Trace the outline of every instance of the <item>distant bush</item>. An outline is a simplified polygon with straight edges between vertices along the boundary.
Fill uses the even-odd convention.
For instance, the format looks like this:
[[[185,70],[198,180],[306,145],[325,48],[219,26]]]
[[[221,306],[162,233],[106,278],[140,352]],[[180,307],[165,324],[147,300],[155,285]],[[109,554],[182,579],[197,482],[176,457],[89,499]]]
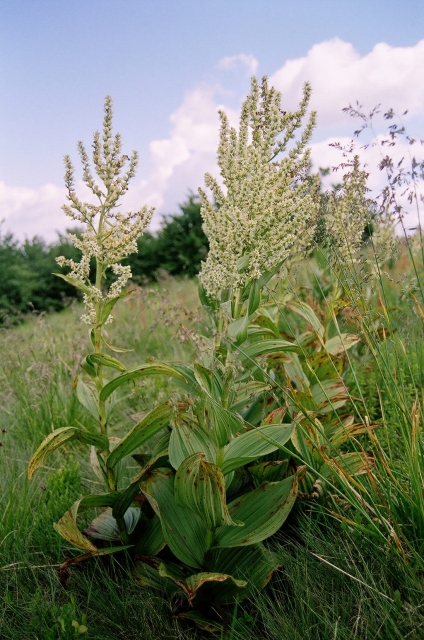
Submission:
[[[185,203],[179,205],[181,212],[164,218],[161,228],[157,234],[145,233],[138,239],[138,253],[130,255],[123,264],[130,264],[134,279],[141,278],[152,280],[157,279],[158,273],[163,270],[174,276],[185,275],[192,278],[199,272],[202,260],[206,259],[208,248],[207,239],[202,229],[202,220],[200,212],[201,203],[198,197],[191,193]]]

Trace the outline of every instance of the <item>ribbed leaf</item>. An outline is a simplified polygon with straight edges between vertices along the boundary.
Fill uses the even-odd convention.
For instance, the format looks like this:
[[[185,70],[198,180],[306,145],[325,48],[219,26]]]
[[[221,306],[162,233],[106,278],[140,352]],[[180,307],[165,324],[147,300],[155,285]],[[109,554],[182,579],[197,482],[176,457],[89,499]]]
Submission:
[[[100,319],[99,325],[103,325],[107,320],[115,305],[119,299],[129,296],[131,292],[124,292],[113,298],[109,300],[109,301],[105,303],[102,309]]]
[[[97,372],[95,368],[92,363],[88,361],[86,356],[81,363],[81,368],[93,379],[97,377]]]
[[[295,344],[285,340],[264,340],[262,341],[253,343],[244,348],[240,351],[241,357],[245,360],[252,359],[259,356],[273,354],[271,353],[286,352],[300,353],[301,349]]]
[[[168,425],[173,414],[173,410],[171,406],[166,403],[153,409],[137,424],[130,431],[119,443],[113,450],[107,461],[108,468],[113,468],[121,459],[130,454],[141,446],[145,442]]]
[[[247,339],[248,333],[249,316],[246,313],[246,315],[234,321],[228,325],[227,330],[229,336],[235,340],[236,344],[240,345]]]
[[[91,523],[84,531],[84,533],[92,538],[108,541],[115,541],[120,539],[119,529],[116,521],[112,514],[112,509],[109,507],[94,519]],[[124,513],[124,520],[128,534],[131,534],[134,530],[140,518],[140,509],[138,508],[131,507]]]
[[[85,429],[76,429],[76,438],[84,444],[92,445],[93,446],[104,451],[107,451],[109,447],[109,441],[107,437],[98,433],[94,433],[89,431]]]
[[[274,482],[283,480],[286,474],[289,462],[289,458],[285,460],[277,460],[265,461],[253,466],[250,466],[248,470],[251,475],[254,479],[256,488],[264,482]]]
[[[63,427],[56,430],[51,433],[45,438],[31,458],[28,467],[28,479],[31,479],[36,470],[43,464],[48,455],[61,446],[66,442],[70,440],[75,439],[77,428],[69,426],[70,427]]]
[[[159,574],[158,569],[161,563],[161,559],[150,557],[143,560],[139,559],[135,562],[131,570],[131,574],[135,582],[142,587],[153,588],[162,591],[169,596],[176,593],[182,595],[180,587],[172,580],[164,578]]]
[[[248,306],[247,315],[250,316],[256,311],[260,304],[261,300],[261,292],[258,280],[253,280],[250,286],[248,302]]]
[[[84,282],[76,278],[74,278],[58,273],[54,273],[51,275],[54,275],[62,279],[69,284],[75,287],[83,292],[87,294],[90,294],[90,290],[88,286],[84,284]]]
[[[165,449],[155,455],[143,466],[141,471],[120,494],[113,507],[113,516],[116,518],[122,517],[125,512],[140,491],[140,481],[161,458],[166,458],[169,450]]]
[[[78,379],[76,390],[76,394],[78,399],[81,403],[93,416],[97,421],[99,418],[99,412],[96,394],[95,390],[92,387],[85,383],[80,379]]]
[[[66,442],[76,439],[85,444],[93,445],[101,449],[107,450],[109,444],[107,438],[99,434],[92,433],[84,429],[69,426],[59,428],[51,433],[45,438],[31,458],[28,467],[28,478],[31,479],[36,470],[41,466],[49,455],[55,450],[61,446]]]
[[[291,301],[286,303],[286,306],[293,311],[304,318],[312,326],[315,331],[321,338],[324,334],[324,328],[322,324],[319,320],[312,308],[304,302],[300,301]]]
[[[255,595],[266,586],[275,571],[281,566],[274,554],[260,544],[247,547],[214,549],[208,554],[205,564],[205,569],[232,575],[235,579],[247,581],[246,587],[242,589],[235,589],[233,584],[225,583],[216,587],[210,594],[210,600],[217,604],[227,604],[243,598]]]
[[[278,449],[278,447],[275,443],[282,445],[286,444],[291,438],[294,428],[294,424],[279,424],[262,426],[251,430],[233,439],[224,449],[224,462],[222,466],[222,470],[224,474],[235,469],[264,455],[266,455]],[[271,438],[274,442],[270,442],[267,438]]]
[[[155,514],[151,521],[150,519],[141,534],[137,535],[137,542],[135,550],[136,555],[149,556],[156,556],[166,545],[166,541],[163,534],[160,518]]]
[[[206,526],[199,517],[189,509],[177,505],[174,493],[174,473],[168,469],[157,469],[151,473],[148,479],[141,483],[141,489],[148,499],[152,507],[161,520],[163,534],[170,549],[178,559],[189,566],[198,568],[202,566],[204,555],[207,549],[209,533]]]
[[[175,476],[175,496],[177,503],[192,510],[204,521],[208,529],[213,529],[222,525],[228,525],[237,526],[242,523],[234,522],[229,515],[226,503],[225,483],[223,473],[215,464],[205,461],[205,453],[196,453],[182,462]]]
[[[83,535],[77,526],[77,518],[78,510],[81,500],[77,500],[72,506],[57,523],[54,524],[54,527],[59,534],[72,545],[80,549],[90,552],[95,553],[97,549],[88,538]]]
[[[340,425],[340,420],[338,426],[333,428],[329,438],[333,446],[337,448],[345,442],[362,434],[365,434],[372,430],[375,430],[380,424],[371,424],[365,425],[362,423],[354,423],[346,425],[344,420]],[[327,433],[327,427],[326,429],[326,435]]]
[[[275,533],[283,524],[290,512],[296,499],[298,488],[298,476],[297,474],[282,481],[273,483],[265,483],[255,490],[245,494],[228,505],[228,509],[232,519],[244,522],[244,527],[232,527],[224,526],[217,529],[215,536],[214,547],[232,547],[250,545],[262,541]]]
[[[352,452],[350,453],[345,453],[331,459],[326,456],[325,459],[328,466],[338,472],[350,476],[354,476],[366,474],[374,467],[375,463],[374,457],[372,455],[365,452]]]
[[[327,352],[335,356],[342,354],[356,344],[362,340],[356,335],[343,333],[326,341],[324,346]]]
[[[184,376],[175,369],[169,365],[158,363],[147,363],[138,368],[119,375],[103,387],[100,394],[100,400],[104,401],[119,387],[129,381],[137,379],[145,376],[158,375],[172,376],[184,380]]]
[[[212,378],[213,372],[199,363],[195,363],[194,370],[196,379],[205,397],[205,413],[207,421],[210,423],[211,427],[212,436],[218,446],[224,446],[228,441],[232,433],[236,433],[244,428],[242,421],[234,414],[221,406],[220,401],[220,397],[214,397],[219,385],[214,385]]]
[[[169,445],[169,460],[174,469],[177,470],[182,462],[187,458],[193,454],[203,452],[205,455],[205,460],[209,462],[216,462],[216,445],[211,436],[195,423],[189,424],[181,420],[176,420],[172,430]]]
[[[88,355],[86,359],[89,364],[95,364],[112,368],[118,370],[122,372],[126,371],[125,365],[117,359],[113,357],[103,354],[93,353]]]
[[[341,379],[330,379],[326,380],[323,380],[312,386],[310,390],[315,403],[318,405],[319,413],[323,414],[328,413],[344,405],[349,398],[349,393],[344,383]]]
[[[208,583],[218,583],[220,587],[222,582],[230,581],[232,585],[239,589],[246,587],[247,582],[243,580],[237,580],[231,575],[213,572],[202,572],[194,574],[184,579],[175,575],[164,563],[161,563],[159,567],[159,575],[164,578],[168,578],[175,582],[184,592],[188,599],[188,603],[191,605],[198,592],[198,590]]]

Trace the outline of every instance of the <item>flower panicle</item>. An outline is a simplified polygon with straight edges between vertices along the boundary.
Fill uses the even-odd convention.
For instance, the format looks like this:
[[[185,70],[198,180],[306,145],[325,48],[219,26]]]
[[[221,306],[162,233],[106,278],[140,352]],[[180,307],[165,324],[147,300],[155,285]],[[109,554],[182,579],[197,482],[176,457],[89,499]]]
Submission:
[[[107,96],[105,102],[102,134],[96,130],[93,140],[93,163],[95,171],[104,186],[99,186],[93,176],[88,155],[82,141],[77,144],[83,171],[82,180],[100,202],[96,205],[81,201],[76,194],[75,185],[75,170],[69,156],[65,156],[65,181],[68,203],[61,207],[72,220],[84,224],[81,234],[69,234],[69,239],[81,252],[82,256],[79,262],[61,256],[56,260],[59,265],[70,269],[68,277],[84,284],[88,291],[83,295],[87,312],[81,319],[90,324],[96,324],[100,305],[119,295],[132,275],[130,267],[121,265],[120,261],[131,253],[137,252],[137,239],[144,231],[150,222],[154,209],[146,206],[135,212],[122,213],[118,208],[118,202],[128,189],[130,180],[135,176],[138,163],[138,155],[135,150],[130,157],[122,154],[122,141],[119,133],[114,136],[112,132],[112,122],[113,114],[111,97]],[[95,286],[90,280],[90,265],[93,258],[96,262],[97,271],[103,275],[108,268],[117,277],[105,293],[97,281]]]
[[[315,124],[315,113],[311,114],[299,140],[292,142],[307,113],[311,89],[306,83],[302,100],[297,111],[289,112],[281,110],[281,94],[274,88],[269,86],[265,77],[260,85],[253,77],[250,92],[242,106],[238,131],[230,126],[226,114],[220,111],[221,125],[217,157],[223,186],[211,174],[206,174],[205,182],[212,194],[215,204],[211,203],[204,191],[200,189],[204,227],[210,247],[207,259],[202,265],[200,279],[208,295],[218,299],[222,289],[239,289],[246,284],[308,246],[312,238],[318,211],[316,192],[307,178],[310,165],[308,146]],[[247,267],[242,270],[238,268],[241,258],[248,256]]]

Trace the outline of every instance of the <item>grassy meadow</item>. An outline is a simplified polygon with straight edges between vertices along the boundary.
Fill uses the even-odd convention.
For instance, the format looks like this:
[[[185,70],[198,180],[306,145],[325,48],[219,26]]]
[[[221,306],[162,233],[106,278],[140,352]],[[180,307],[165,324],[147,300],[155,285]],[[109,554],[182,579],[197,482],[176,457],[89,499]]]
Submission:
[[[419,301],[420,270],[414,272],[407,253],[376,280],[361,284],[360,319],[352,305],[339,314],[342,329],[360,334],[362,341],[349,352],[344,378],[350,393],[350,410],[379,426],[368,434],[360,436],[351,444],[374,454],[373,472],[357,477],[354,483],[342,479],[336,494],[332,492],[320,500],[298,500],[283,528],[265,543],[276,553],[281,565],[266,589],[231,609],[217,611],[227,625],[227,638],[276,640],[415,639],[424,638],[424,502],[422,478],[422,391],[424,384],[423,312]],[[78,321],[83,309],[77,303],[61,313],[29,317],[20,327],[0,330],[1,355],[0,544],[0,637],[9,640],[47,640],[85,637],[98,640],[167,639],[212,637],[176,616],[181,603],[177,597],[164,598],[160,592],[139,587],[128,578],[126,552],[73,566],[65,588],[59,581],[58,566],[75,552],[51,526],[83,493],[96,493],[98,483],[89,463],[86,448],[73,444],[52,455],[30,483],[27,479],[27,465],[35,449],[51,430],[88,421],[87,412],[76,400],[73,384],[81,361],[90,348],[87,326]],[[141,288],[116,307],[117,322],[107,326],[107,340],[133,350],[121,356],[127,366],[151,358],[168,362],[193,361],[201,344],[195,337],[205,332],[209,321],[199,302],[194,281],[168,279],[154,286]],[[110,436],[122,436],[144,410],[171,397],[172,390],[160,377],[134,384],[117,410]],[[332,282],[316,263],[297,268],[296,287],[317,313],[324,312]],[[136,463],[122,470],[129,478],[137,471]]]

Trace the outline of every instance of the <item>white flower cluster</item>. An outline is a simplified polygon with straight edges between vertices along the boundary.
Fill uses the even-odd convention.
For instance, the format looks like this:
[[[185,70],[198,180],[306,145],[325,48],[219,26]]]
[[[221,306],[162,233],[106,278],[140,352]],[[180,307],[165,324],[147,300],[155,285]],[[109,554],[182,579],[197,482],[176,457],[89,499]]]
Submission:
[[[153,208],[144,207],[138,212],[121,213],[117,209],[117,201],[127,191],[129,181],[134,177],[138,161],[137,153],[133,152],[131,158],[121,154],[121,138],[119,134],[112,136],[112,99],[107,97],[105,103],[105,115],[103,125],[103,136],[98,131],[94,133],[93,156],[95,171],[103,183],[102,188],[96,183],[91,172],[88,156],[82,143],[78,142],[78,149],[83,168],[83,180],[99,201],[98,205],[80,201],[75,192],[74,177],[74,169],[69,156],[65,156],[65,182],[68,192],[69,205],[64,205],[63,210],[73,220],[84,224],[84,229],[81,235],[69,234],[69,239],[83,253],[79,263],[62,256],[56,259],[60,266],[68,266],[72,270],[66,276],[75,281],[76,286],[84,287],[84,300],[88,313],[81,318],[89,324],[96,324],[99,302],[105,302],[118,296],[132,275],[130,267],[121,265],[120,260],[132,253],[137,252],[137,238],[142,234],[149,223],[153,214]],[[116,281],[112,284],[107,292],[102,291],[102,278],[108,267],[117,277]],[[93,258],[96,262],[96,266],[98,277],[94,286],[90,281],[90,263]],[[122,169],[128,160],[129,164],[127,172],[121,175]]]
[[[315,187],[307,175],[310,164],[309,151],[306,146],[311,136],[315,122],[315,113],[312,113],[300,138],[296,142],[295,135],[306,113],[311,91],[309,84],[305,85],[303,98],[296,112],[281,111],[281,95],[263,79],[261,86],[252,78],[251,92],[243,104],[241,112],[239,130],[230,127],[225,113],[220,112],[221,126],[218,160],[224,188],[208,173],[205,177],[206,185],[210,188],[215,202],[211,203],[201,189],[203,228],[209,240],[210,250],[199,277],[207,293],[217,299],[221,290],[243,288],[251,278],[257,278],[308,245],[313,235],[318,208],[318,204],[313,194]]]
[[[326,229],[327,237],[335,254],[336,261],[342,264],[351,264],[357,262],[359,249],[362,243],[362,238],[366,224],[370,222],[373,203],[367,196],[367,180],[368,174],[360,168],[359,156],[354,156],[352,170],[343,176],[342,189],[330,193],[326,218]]]

